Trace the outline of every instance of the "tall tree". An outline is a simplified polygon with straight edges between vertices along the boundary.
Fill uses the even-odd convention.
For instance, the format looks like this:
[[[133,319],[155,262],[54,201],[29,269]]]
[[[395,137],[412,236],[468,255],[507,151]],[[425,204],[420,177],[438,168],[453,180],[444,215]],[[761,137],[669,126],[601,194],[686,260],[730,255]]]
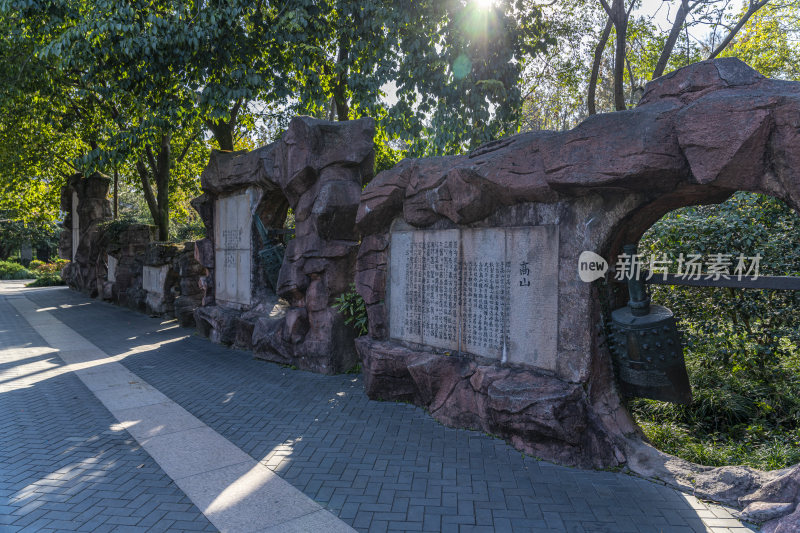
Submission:
[[[712,0],[677,0],[677,8],[668,37],[661,43],[661,52],[649,79],[654,79],[663,75],[681,33],[689,23],[703,22],[711,25],[714,35],[723,28],[722,38],[707,56],[708,60],[717,57],[731,42],[739,31],[756,12],[768,4],[771,0],[747,0],[746,6],[731,24],[727,24],[729,2]],[[635,0],[629,0],[629,6],[625,8],[625,0],[614,0],[610,6],[607,0],[599,0],[615,30],[615,52],[613,82],[615,107],[617,111],[627,109],[624,87],[625,65],[629,63],[627,34],[631,10],[636,4]],[[595,111],[594,90],[598,79],[593,76],[589,86],[587,107],[592,115]],[[598,52],[606,46],[602,38],[597,47]],[[696,21],[692,22],[688,21],[689,15],[695,15]]]
[[[304,38],[297,46],[298,51],[301,109],[314,115],[343,120],[368,115],[376,117],[389,136],[406,142],[414,154],[455,152],[516,130],[521,101],[518,81],[525,59],[541,51],[547,43],[538,7],[520,2],[503,1],[489,6],[474,1],[446,0],[423,0],[416,2],[396,2],[332,0],[326,2],[297,2],[306,5],[292,15],[302,29]],[[393,99],[384,92],[391,86]]]
[[[80,158],[80,166],[110,170],[129,160],[138,174],[142,192],[162,240],[169,235],[169,198],[173,172],[192,150],[204,150],[203,128],[209,128],[221,149],[234,149],[237,127],[251,100],[279,98],[286,94],[285,84],[276,83],[287,76],[281,70],[281,57],[266,57],[274,48],[271,20],[276,17],[274,8],[237,0],[207,3],[136,0],[124,5],[108,0],[89,0],[81,2],[62,0],[21,1],[5,0],[0,6],[3,13],[19,13],[20,21],[26,32],[37,37],[38,45],[32,54],[40,60],[53,62],[61,78],[60,89],[62,93],[72,90],[108,119],[91,144],[91,152]]]

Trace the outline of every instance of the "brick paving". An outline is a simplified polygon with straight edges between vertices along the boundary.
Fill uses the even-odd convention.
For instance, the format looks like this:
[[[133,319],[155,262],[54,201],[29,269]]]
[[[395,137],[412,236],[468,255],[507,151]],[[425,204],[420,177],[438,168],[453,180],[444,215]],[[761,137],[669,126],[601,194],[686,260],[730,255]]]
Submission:
[[[557,466],[525,456],[504,442],[478,432],[443,427],[420,408],[405,404],[367,400],[359,375],[321,376],[256,360],[250,354],[213,344],[168,322],[95,301],[65,289],[42,289],[25,295],[110,355],[124,355],[120,363],[359,531],[469,531],[676,532],[746,533],[753,530],[732,519],[724,509],[704,504],[661,485],[617,473],[588,471]],[[129,435],[106,435],[120,446],[118,455],[137,454]],[[80,409],[90,409],[91,394],[84,390]],[[100,434],[114,422],[106,417],[97,427]],[[63,405],[60,419],[78,416]],[[42,453],[49,458],[60,451],[56,447]],[[60,422],[53,430],[60,435],[66,429]],[[18,405],[36,402],[32,394]],[[89,420],[103,419],[92,412]],[[10,329],[25,329],[23,323]]]
[[[216,531],[209,522],[150,457],[140,449],[127,431],[115,427],[116,420],[72,372],[63,372],[63,363],[53,350],[47,350],[44,342],[4,297],[0,298],[0,532],[29,531]]]

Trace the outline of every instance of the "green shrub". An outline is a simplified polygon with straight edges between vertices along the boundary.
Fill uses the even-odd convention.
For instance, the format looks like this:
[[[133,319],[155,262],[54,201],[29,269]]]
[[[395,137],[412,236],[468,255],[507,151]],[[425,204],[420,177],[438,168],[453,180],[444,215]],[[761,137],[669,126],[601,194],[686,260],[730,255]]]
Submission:
[[[31,271],[45,265],[46,263],[43,261],[36,259],[34,259],[29,263],[28,267]]]
[[[65,285],[62,279],[58,273],[45,273],[40,275],[37,275],[36,280],[30,283],[26,284],[26,287],[41,287],[52,286]]]
[[[7,261],[0,261],[0,280],[10,280],[31,279],[35,277],[30,271],[18,263]]]
[[[344,293],[334,300],[334,305],[337,309],[345,318],[345,323],[353,327],[359,336],[364,335],[368,332],[368,321],[364,299],[357,293],[354,284],[351,284],[348,292]]]

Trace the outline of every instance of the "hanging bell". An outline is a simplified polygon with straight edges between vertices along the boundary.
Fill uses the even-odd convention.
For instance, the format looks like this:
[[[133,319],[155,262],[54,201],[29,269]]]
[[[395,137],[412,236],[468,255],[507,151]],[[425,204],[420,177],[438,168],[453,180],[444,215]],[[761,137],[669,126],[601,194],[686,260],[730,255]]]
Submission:
[[[614,359],[621,392],[624,396],[647,398],[681,404],[691,403],[691,391],[684,359],[681,337],[674,315],[668,308],[658,305],[651,305],[643,281],[636,276],[628,275],[629,298],[628,306],[612,311],[611,336],[611,349]],[[625,245],[624,252],[633,258],[636,254],[636,245]]]

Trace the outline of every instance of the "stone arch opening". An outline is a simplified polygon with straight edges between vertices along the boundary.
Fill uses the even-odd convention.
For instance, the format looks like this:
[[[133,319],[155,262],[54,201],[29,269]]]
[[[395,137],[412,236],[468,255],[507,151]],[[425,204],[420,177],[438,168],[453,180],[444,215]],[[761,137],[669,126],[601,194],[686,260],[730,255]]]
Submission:
[[[780,367],[780,361],[791,361],[791,345],[799,346],[794,332],[800,331],[800,319],[789,311],[800,304],[800,281],[775,277],[800,273],[790,242],[785,248],[752,222],[752,216],[765,221],[763,211],[791,228],[800,228],[800,212],[776,195],[708,189],[697,195],[644,206],[634,211],[620,223],[606,253],[610,264],[617,256],[611,250],[623,243],[655,243],[651,231],[659,221],[667,217],[675,224],[697,229],[697,222],[707,220],[712,231],[700,231],[697,235],[663,227],[660,236],[671,244],[658,246],[658,255],[671,251],[668,271],[675,274],[678,253],[701,256],[702,274],[690,284],[675,278],[665,282],[659,272],[647,286],[653,303],[670,307],[678,320],[687,319],[681,333],[689,340],[684,351],[690,376],[694,373],[692,406],[683,410],[659,408],[641,398],[662,399],[646,394],[625,394],[626,385],[620,382],[620,366],[627,362],[627,354],[621,356],[619,350],[611,349],[620,392],[629,397],[625,404],[636,421],[647,424],[645,432],[653,445],[668,453],[679,453],[702,464],[723,464],[724,449],[735,450],[734,441],[747,437],[750,447],[763,447],[768,444],[756,426],[762,422],[778,435],[784,431],[777,417],[783,403],[777,397],[784,379],[789,379],[791,372]],[[613,308],[624,308],[629,298],[627,282],[611,280],[601,298],[606,297]],[[774,469],[798,462],[797,456],[772,443],[774,454],[783,453],[784,459],[761,460],[761,468]],[[730,279],[708,273],[704,268],[713,266],[715,254],[729,254],[730,265],[717,265],[730,272]],[[652,424],[662,424],[662,432],[674,421],[682,422],[689,431],[684,438],[679,427],[675,441],[662,437]],[[758,264],[759,285],[748,284],[753,272],[743,275],[744,282],[737,285],[736,267],[741,260],[747,270]],[[688,443],[708,443],[711,452],[706,456],[688,451]],[[698,213],[693,210],[683,213],[683,224],[673,217],[685,208],[709,205],[718,205]],[[735,454],[726,464],[739,464],[748,454]],[[710,440],[709,434],[712,421],[721,440]],[[723,235],[727,221],[738,228]],[[784,234],[783,240],[800,239],[799,234]],[[745,385],[763,380],[760,387]],[[640,246],[639,251],[647,256],[646,247]],[[759,288],[775,290],[754,292]],[[762,254],[754,262],[753,255]],[[649,268],[645,259],[643,269]]]

